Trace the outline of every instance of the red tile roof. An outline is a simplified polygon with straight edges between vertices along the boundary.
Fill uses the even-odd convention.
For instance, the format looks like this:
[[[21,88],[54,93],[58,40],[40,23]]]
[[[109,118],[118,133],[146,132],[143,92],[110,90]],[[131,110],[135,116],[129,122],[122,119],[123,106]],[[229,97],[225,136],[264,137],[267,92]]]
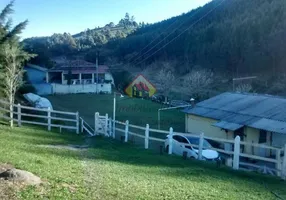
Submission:
[[[71,68],[72,73],[76,74],[79,73],[95,73],[97,72],[96,65],[93,63],[88,62],[83,60],[74,60],[72,61],[68,61],[64,63],[60,64],[59,64],[55,67],[49,70],[49,72],[61,72],[68,73],[68,72]],[[109,72],[109,70],[108,66],[104,65],[99,65],[98,70],[99,73],[102,74]]]
[[[142,82],[140,82],[134,85],[137,89],[137,90],[141,91],[145,91],[149,92],[149,89],[147,85]]]

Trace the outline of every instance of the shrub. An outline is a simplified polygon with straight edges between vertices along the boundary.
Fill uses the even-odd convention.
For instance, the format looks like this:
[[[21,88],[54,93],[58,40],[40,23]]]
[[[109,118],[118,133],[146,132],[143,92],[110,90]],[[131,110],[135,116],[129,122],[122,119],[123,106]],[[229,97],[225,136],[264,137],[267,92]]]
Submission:
[[[18,91],[18,93],[22,95],[28,93],[36,93],[36,90],[33,85],[29,84],[24,84],[26,85],[21,86]]]

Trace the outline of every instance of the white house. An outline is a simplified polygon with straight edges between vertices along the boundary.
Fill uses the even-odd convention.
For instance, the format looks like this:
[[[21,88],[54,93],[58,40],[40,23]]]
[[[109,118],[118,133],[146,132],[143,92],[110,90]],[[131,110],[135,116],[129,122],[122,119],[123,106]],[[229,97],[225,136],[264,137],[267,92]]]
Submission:
[[[114,80],[110,72],[108,67],[104,65],[99,65],[97,69],[95,64],[81,60],[74,60],[59,64],[55,67],[51,69],[46,72],[46,82],[51,84],[52,88],[53,94],[58,94],[81,93],[101,93],[99,92],[107,93],[111,93],[112,88],[112,84],[114,84]]]

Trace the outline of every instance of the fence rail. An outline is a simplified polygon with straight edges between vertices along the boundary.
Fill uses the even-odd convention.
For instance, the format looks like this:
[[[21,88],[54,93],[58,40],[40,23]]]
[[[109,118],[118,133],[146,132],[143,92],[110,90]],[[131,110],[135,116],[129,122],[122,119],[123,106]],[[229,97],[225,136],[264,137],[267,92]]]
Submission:
[[[177,134],[185,136],[189,136],[199,138],[199,145],[180,143],[179,144],[186,147],[190,147],[198,149],[198,159],[202,160],[203,158],[202,154],[203,150],[203,142],[206,138],[206,140],[213,141],[217,143],[222,145],[227,144],[232,145],[232,150],[212,147],[211,149],[228,156],[226,163],[231,167],[236,170],[240,169],[243,170],[248,170],[244,167],[246,167],[259,170],[257,171],[266,172],[270,174],[279,176],[285,180],[286,176],[286,158],[281,156],[286,150],[286,146],[282,149],[262,144],[249,143],[242,141],[240,141],[240,137],[238,136],[232,140],[228,139],[217,138],[206,136],[202,133],[201,134],[187,133],[173,132],[172,128],[168,131],[150,128],[148,124],[144,127],[136,125],[129,124],[129,121],[123,122],[115,120],[104,118],[108,120],[107,124],[110,124],[107,131],[114,139],[116,136],[116,132],[121,135],[121,140],[123,136],[125,142],[129,142],[129,136],[131,136],[139,138],[143,141],[145,149],[149,148],[149,141],[155,141],[161,143],[165,143],[168,139],[169,146],[168,150],[168,154],[173,154],[173,134]],[[275,158],[270,158],[261,156],[248,153],[243,153],[241,146],[248,146],[254,148],[254,147],[274,151],[276,151],[276,155]],[[259,164],[248,163],[244,158],[250,159],[259,162]],[[169,136],[164,139],[157,137],[162,135]],[[276,166],[274,168],[267,165],[269,163]],[[112,127],[113,122],[115,122],[116,127]],[[149,135],[151,133],[157,136]],[[159,146],[162,148],[163,144]],[[132,129],[130,132],[130,127]]]
[[[168,150],[168,154],[173,154],[173,135],[176,134],[199,138],[199,145],[180,143],[179,144],[185,147],[198,148],[198,159],[202,161],[203,144],[205,139],[208,140],[214,141],[220,144],[231,144],[233,148],[229,150],[213,147],[209,149],[228,155],[231,162],[227,162],[234,170],[243,169],[241,166],[246,166],[266,171],[272,174],[275,174],[286,180],[286,158],[285,154],[286,150],[286,145],[281,149],[270,146],[240,141],[240,137],[238,136],[233,140],[231,140],[206,136],[203,133],[199,134],[174,132],[172,127],[167,131],[154,129],[150,128],[148,124],[144,127],[130,124],[128,120],[124,122],[113,120],[106,115],[101,117],[99,113],[95,113],[94,118],[95,125],[92,128],[83,118],[79,117],[79,113],[66,112],[48,109],[42,109],[13,104],[12,106],[8,103],[0,99],[0,110],[10,114],[8,116],[4,114],[0,114],[0,118],[14,122],[15,122],[20,126],[23,124],[33,124],[47,127],[50,132],[52,128],[60,128],[60,130],[65,129],[75,130],[78,135],[81,132],[86,132],[91,136],[102,134],[111,137],[116,138],[116,132],[122,133],[125,142],[129,142],[129,136],[131,136],[143,139],[144,147],[146,149],[150,148],[150,141],[158,142],[162,144],[168,141],[169,146]],[[275,158],[270,158],[241,152],[241,146],[247,146],[276,151],[276,155]],[[271,168],[265,165],[258,165],[247,163],[240,158],[246,158],[262,162],[272,163],[276,168]],[[166,135],[165,139],[159,137]],[[162,148],[163,144],[159,146]]]
[[[18,126],[22,126],[22,124],[27,124],[45,126],[50,132],[52,128],[59,128],[60,130],[64,129],[75,130],[79,134],[79,113],[66,112],[48,109],[43,109],[25,106],[18,104],[12,104],[11,110],[4,107],[7,106],[11,107],[9,103],[0,99],[0,111],[9,114],[9,117],[4,114],[0,114],[0,118],[7,120],[11,122],[16,122]],[[58,113],[62,116],[57,116]],[[14,123],[9,123],[12,125]]]

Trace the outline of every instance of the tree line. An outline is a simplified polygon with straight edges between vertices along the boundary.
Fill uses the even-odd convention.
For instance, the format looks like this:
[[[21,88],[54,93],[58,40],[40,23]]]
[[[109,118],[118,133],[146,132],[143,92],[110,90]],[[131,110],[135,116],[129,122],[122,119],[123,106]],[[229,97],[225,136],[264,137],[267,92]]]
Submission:
[[[223,2],[221,6],[217,8],[211,13],[202,19],[202,17],[221,2],[221,0],[213,0],[209,4],[182,15],[145,27],[139,29],[126,38],[108,43],[105,47],[116,50],[111,53],[123,62],[127,62],[135,66],[139,64],[145,66],[155,61],[162,60],[175,60],[179,61],[176,67],[176,71],[183,74],[188,73],[193,67],[197,66],[229,74],[233,76],[237,76],[245,74],[262,73],[270,73],[275,76],[285,71],[284,66],[286,62],[284,55],[286,51],[286,0],[230,0]],[[154,40],[153,45],[143,49]],[[151,55],[160,49],[155,55]],[[161,48],[167,44],[166,48]],[[174,42],[170,42],[175,38]]]
[[[84,53],[88,53],[96,49],[102,48],[102,46],[111,41],[119,40],[126,37],[137,29],[146,26],[144,23],[137,23],[134,16],[130,16],[129,13],[126,13],[125,17],[120,20],[117,24],[111,22],[107,24],[103,27],[97,27],[94,29],[88,29],[78,34],[72,35],[68,33],[58,34],[54,34],[49,37],[37,37],[25,39],[23,42],[27,51],[38,54],[39,56],[31,60],[32,63],[42,65],[49,68],[53,66],[50,58],[57,56],[71,56],[80,54]]]

